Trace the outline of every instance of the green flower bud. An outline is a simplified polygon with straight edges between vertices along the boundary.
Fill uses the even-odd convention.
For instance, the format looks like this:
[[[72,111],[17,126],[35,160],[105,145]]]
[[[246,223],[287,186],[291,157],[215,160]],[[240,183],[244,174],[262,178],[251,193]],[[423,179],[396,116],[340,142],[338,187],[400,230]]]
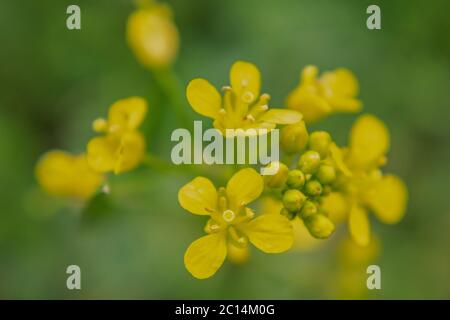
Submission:
[[[299,169],[305,173],[306,174],[313,174],[318,168],[320,164],[320,159],[321,161],[320,155],[318,152],[311,150],[306,152],[300,157],[298,164]]]
[[[316,238],[321,239],[325,239],[329,237],[334,231],[335,227],[331,220],[322,214],[316,214],[304,219],[305,225],[308,229],[311,235]]]
[[[336,171],[334,167],[330,165],[322,164],[318,169],[316,175],[318,180],[323,184],[328,184],[334,181],[336,177]]]
[[[324,131],[316,131],[311,134],[309,140],[309,149],[313,150],[318,152],[323,159],[327,156],[330,144],[332,141],[331,137],[329,133]]]
[[[307,219],[312,216],[316,214],[317,214],[318,210],[317,205],[313,202],[309,200],[307,200],[304,204],[300,212],[300,217],[301,215],[302,219]]]
[[[272,162],[266,167],[269,167],[277,165],[279,169],[278,170],[274,175],[266,175],[264,176],[264,180],[266,184],[269,188],[279,188],[283,186],[285,184],[288,177],[289,170],[287,166],[284,164],[280,162]]]
[[[306,194],[310,196],[314,197],[318,196],[322,194],[323,188],[320,182],[316,180],[309,180],[311,181],[306,182],[305,189]]]
[[[292,212],[286,209],[287,208],[282,208],[280,212],[280,214],[286,217],[290,220],[294,219],[296,217],[296,213],[294,212]]]
[[[283,151],[289,154],[297,153],[304,149],[308,141],[308,133],[304,121],[300,121],[300,122],[286,126],[281,129],[280,138],[280,145]]]
[[[287,180],[286,183],[289,188],[295,189],[299,189],[303,188],[304,185],[306,180],[305,176],[301,170],[295,169],[296,170],[291,170],[288,174]]]
[[[289,189],[284,193],[282,201],[285,208],[290,211],[295,213],[299,212],[302,207],[302,206],[306,200],[306,196],[301,192],[299,190],[293,189]]]

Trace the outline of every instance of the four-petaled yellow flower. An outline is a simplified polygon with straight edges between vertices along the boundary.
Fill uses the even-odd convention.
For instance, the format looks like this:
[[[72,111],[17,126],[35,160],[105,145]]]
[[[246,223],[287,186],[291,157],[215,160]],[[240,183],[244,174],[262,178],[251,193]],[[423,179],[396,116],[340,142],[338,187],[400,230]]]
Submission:
[[[102,174],[93,171],[88,164],[85,154],[77,155],[73,155],[63,151],[57,150],[52,150],[43,155],[39,160],[35,168],[35,174],[39,183],[45,191],[52,195],[66,197],[71,197],[85,200],[92,196],[98,189],[103,181]]]
[[[267,253],[280,253],[289,249],[293,243],[293,232],[291,222],[282,215],[264,215],[254,218],[254,212],[246,206],[259,197],[264,189],[262,177],[253,169],[247,168],[239,171],[230,179],[226,187],[217,190],[211,181],[203,177],[197,177],[181,188],[178,194],[178,199],[181,206],[191,213],[199,215],[206,215],[210,217],[205,227],[205,231],[209,234],[202,237],[192,243],[187,250],[184,257],[184,262],[187,269],[195,278],[202,279],[210,277],[220,268],[226,258],[229,243],[238,248],[247,248],[249,240],[254,246]]]
[[[270,109],[268,105],[270,99],[269,95],[265,93],[260,95],[261,76],[259,70],[254,64],[242,61],[237,61],[232,66],[230,72],[230,86],[223,87],[224,94],[223,98],[217,90],[211,83],[204,79],[198,78],[193,80],[188,84],[186,93],[188,101],[195,111],[204,116],[214,119],[214,127],[226,135],[226,129],[266,129],[270,130],[276,127],[277,124],[290,124],[298,122],[302,119],[302,115],[298,112],[292,110]]]
[[[324,117],[333,112],[357,112],[361,110],[362,104],[360,100],[356,99],[359,89],[358,81],[351,71],[341,68],[330,72],[326,72],[318,78],[318,67],[310,65],[304,68],[301,74],[299,84],[289,95],[286,100],[286,104],[287,108],[300,111],[303,115],[306,122],[314,122]]]
[[[152,69],[164,68],[170,66],[177,57],[179,45],[179,38],[178,31],[172,19],[172,13],[168,5],[155,3],[152,1],[148,1],[149,3],[143,5],[143,8],[136,11],[129,16],[127,27],[127,39],[130,46],[140,63]]]
[[[116,102],[109,108],[108,119],[99,118],[93,122],[93,129],[98,132],[104,133],[104,135],[91,139],[88,143],[87,148],[87,158],[90,166],[95,170],[101,172],[107,172],[112,171],[117,174],[126,171],[130,170],[140,164],[145,154],[145,139],[138,129],[145,117],[147,110],[147,103],[143,98],[137,97],[131,97]]]
[[[394,224],[400,221],[405,214],[408,196],[406,187],[401,179],[393,175],[383,175],[379,167],[386,163],[386,154],[389,148],[389,133],[384,123],[373,115],[366,114],[358,118],[351,129],[348,149],[340,149],[345,165],[351,173],[350,175],[342,175],[338,182],[337,187],[342,191],[330,194],[323,202],[324,209],[333,220],[339,220],[348,215],[348,225],[350,233],[355,242],[362,246],[367,246],[371,238],[370,222],[367,214],[368,210],[372,211],[381,222],[388,224]]]

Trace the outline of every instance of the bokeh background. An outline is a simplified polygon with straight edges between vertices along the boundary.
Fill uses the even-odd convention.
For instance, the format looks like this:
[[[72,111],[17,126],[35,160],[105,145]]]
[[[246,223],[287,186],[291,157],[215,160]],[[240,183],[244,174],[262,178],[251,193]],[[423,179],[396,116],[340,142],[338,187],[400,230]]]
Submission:
[[[227,84],[229,67],[237,58],[251,61],[259,66],[263,75],[263,89],[271,93],[274,106],[281,106],[286,95],[297,83],[301,68],[308,64],[317,64],[322,71],[346,66],[356,74],[360,82],[364,111],[375,114],[385,121],[391,132],[392,145],[386,170],[397,174],[407,182],[410,195],[408,210],[404,220],[393,227],[371,220],[382,245],[382,253],[376,262],[382,268],[382,289],[355,296],[335,292],[341,287],[335,250],[345,231],[339,231],[319,249],[306,252],[294,250],[284,254],[269,256],[253,250],[251,260],[240,268],[227,263],[213,278],[203,281],[195,280],[183,267],[183,254],[188,245],[202,233],[204,218],[187,214],[176,202],[177,189],[193,177],[190,173],[162,171],[144,167],[111,179],[111,195],[97,197],[84,206],[46,196],[38,187],[33,172],[37,158],[48,149],[59,148],[82,153],[91,134],[90,121],[104,114],[111,102],[132,95],[142,95],[150,102],[150,111],[144,127],[150,151],[166,159],[170,158],[170,131],[178,125],[175,114],[154,75],[138,63],[125,41],[126,18],[135,8],[129,0],[64,1],[2,1],[0,5],[0,187],[0,298],[78,299],[83,298],[226,298],[297,299],[364,297],[379,299],[450,298],[450,202],[448,198],[450,175],[450,26],[448,1],[351,1],[183,0],[170,1],[181,36],[180,55],[174,67],[182,88],[190,79],[200,76],[210,79],[216,86]],[[345,144],[350,126],[358,115],[335,115],[312,127],[330,130],[338,143]],[[77,3],[81,8],[82,30],[68,31],[65,25],[67,5]],[[375,3],[382,9],[382,30],[372,31],[366,28],[366,6]],[[82,291],[66,290],[66,266],[78,264],[82,271]]]

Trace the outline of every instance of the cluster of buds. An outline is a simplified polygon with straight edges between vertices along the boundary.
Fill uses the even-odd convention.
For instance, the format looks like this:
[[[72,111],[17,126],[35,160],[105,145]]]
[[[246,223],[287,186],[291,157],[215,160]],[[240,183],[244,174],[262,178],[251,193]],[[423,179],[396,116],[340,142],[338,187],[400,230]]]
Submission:
[[[293,155],[299,155],[295,168],[291,169],[284,163],[278,163],[279,169],[276,175],[265,177],[266,187],[279,190],[283,206],[280,213],[291,220],[297,217],[301,219],[313,237],[321,239],[327,238],[334,232],[335,227],[325,211],[321,209],[322,198],[334,190],[334,186],[340,173],[330,153],[333,142],[329,133],[322,131],[316,131],[308,134],[304,122],[295,124],[286,126],[282,129],[280,142],[284,152]]]

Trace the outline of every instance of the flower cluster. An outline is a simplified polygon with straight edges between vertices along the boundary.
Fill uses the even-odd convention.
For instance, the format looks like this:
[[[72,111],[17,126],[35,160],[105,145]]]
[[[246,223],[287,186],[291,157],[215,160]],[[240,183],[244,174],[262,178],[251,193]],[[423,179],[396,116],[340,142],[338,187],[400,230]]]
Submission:
[[[326,131],[308,131],[307,125],[337,112],[357,113],[362,109],[362,103],[358,98],[359,85],[354,73],[344,68],[319,74],[317,66],[307,66],[302,70],[299,83],[286,98],[284,108],[269,108],[270,94],[261,92],[261,75],[259,69],[251,62],[237,61],[231,66],[228,85],[222,87],[221,94],[208,80],[197,78],[190,81],[186,89],[186,99],[194,111],[213,120],[213,125],[225,138],[234,139],[239,137],[228,135],[229,129],[253,132],[258,128],[267,133],[281,127],[279,141],[283,155],[280,160],[269,164],[279,169],[274,175],[262,177],[254,168],[234,167],[233,174],[224,187],[216,188],[212,181],[203,176],[198,176],[180,188],[177,199],[181,207],[193,214],[208,217],[204,227],[205,235],[191,243],[184,255],[185,268],[196,278],[205,279],[214,275],[227,258],[236,264],[248,260],[250,243],[265,253],[282,253],[294,246],[304,248],[318,244],[321,239],[329,238],[340,225],[346,223],[350,236],[345,243],[345,252],[350,252],[344,265],[351,264],[359,268],[361,261],[373,260],[377,253],[378,244],[372,235],[368,213],[372,212],[382,223],[393,224],[401,220],[406,211],[407,199],[407,188],[400,178],[390,174],[383,174],[381,168],[386,162],[390,144],[389,131],[382,121],[373,115],[367,114],[359,116],[351,128],[347,147],[340,147]],[[58,150],[48,151],[37,163],[35,173],[41,187],[52,195],[86,200],[93,196],[105,181],[108,173],[120,174],[136,167],[146,158],[146,141],[139,129],[147,114],[147,102],[139,97],[132,97],[112,103],[106,118],[96,119],[91,126],[98,135],[88,141],[84,154],[74,155]],[[178,55],[179,36],[169,8],[152,0],[137,0],[139,8],[129,16],[126,33],[129,46],[139,62],[152,72],[181,119],[184,111],[182,104],[175,107],[177,100],[169,98],[177,95],[170,68]],[[259,210],[252,208],[254,204],[259,204]]]
[[[72,155],[66,152],[58,150],[52,150],[43,155],[36,165],[35,174],[40,185],[50,194],[57,196],[68,197],[85,200],[91,197],[99,188],[105,179],[104,173],[111,172],[118,174],[132,169],[141,163],[145,154],[145,139],[138,129],[145,117],[147,110],[147,104],[145,100],[139,97],[131,97],[116,102],[110,107],[107,119],[99,118],[93,122],[93,130],[103,135],[92,138],[87,144],[86,152],[79,155]]]
[[[365,248],[371,241],[370,224],[367,213],[369,209],[383,222],[390,224],[398,222],[405,213],[407,198],[406,185],[394,175],[383,175],[379,168],[387,162],[386,154],[389,148],[389,133],[385,125],[376,117],[368,114],[360,116],[351,129],[348,147],[339,147],[327,131],[308,132],[306,124],[320,119],[334,112],[358,112],[363,104],[357,99],[358,85],[356,78],[349,70],[341,69],[324,73],[319,79],[317,67],[307,66],[302,72],[300,85],[291,92],[286,101],[286,109],[268,109],[269,94],[260,94],[260,72],[252,63],[239,61],[232,65],[230,73],[230,86],[223,87],[224,97],[205,79],[195,79],[190,82],[186,92],[188,101],[195,111],[214,120],[213,126],[223,134],[229,129],[266,128],[270,130],[281,124],[280,145],[284,155],[281,161],[269,163],[279,169],[275,175],[260,177],[252,168],[242,169],[231,178],[226,189],[221,188],[217,191],[209,179],[197,177],[179,190],[179,201],[181,206],[192,213],[210,216],[205,228],[209,235],[194,241],[185,253],[185,265],[194,277],[202,279],[212,276],[223,263],[228,254],[231,262],[242,262],[248,258],[247,245],[249,241],[264,252],[279,253],[290,249],[294,236],[313,244],[315,239],[325,239],[330,237],[341,222],[347,221],[349,233],[355,244]],[[264,193],[262,214],[254,218],[255,212],[246,206]]]

